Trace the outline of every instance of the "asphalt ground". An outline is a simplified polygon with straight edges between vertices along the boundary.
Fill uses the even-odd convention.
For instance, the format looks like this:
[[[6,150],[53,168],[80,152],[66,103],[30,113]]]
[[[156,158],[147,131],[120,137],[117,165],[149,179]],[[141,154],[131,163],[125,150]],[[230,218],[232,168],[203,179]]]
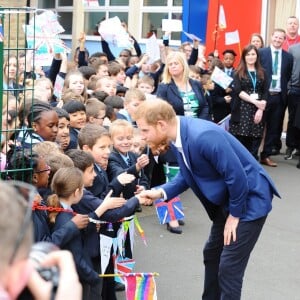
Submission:
[[[299,159],[285,160],[283,154],[271,158],[279,164],[277,168],[265,167],[273,179],[281,195],[282,199],[274,198],[273,203],[273,208],[267,220],[260,237],[252,254],[245,274],[242,295],[243,300],[300,300],[300,169],[295,168]],[[135,272],[157,272],[161,275],[156,278],[157,294],[158,300],[196,300],[201,299],[204,270],[202,259],[202,249],[209,234],[210,222],[199,201],[190,190],[180,196],[183,203],[186,223],[183,227],[183,234],[179,235],[168,232],[164,225],[159,225],[154,207],[143,207],[143,212],[137,213],[140,223],[145,232],[147,248],[137,234],[135,238],[134,257],[136,261]],[[124,292],[117,292],[118,300],[125,300]]]

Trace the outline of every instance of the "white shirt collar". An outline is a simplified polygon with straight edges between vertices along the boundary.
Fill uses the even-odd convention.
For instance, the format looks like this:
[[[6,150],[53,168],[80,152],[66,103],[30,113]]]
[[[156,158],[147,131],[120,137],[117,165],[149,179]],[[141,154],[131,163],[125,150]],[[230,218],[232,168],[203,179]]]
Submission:
[[[177,115],[176,117],[177,125],[177,129],[175,142],[172,142],[175,147],[181,149],[182,149],[182,144],[180,132],[180,119]]]
[[[273,51],[278,51],[278,54],[281,54],[282,50],[282,48],[276,49],[274,46],[270,45],[271,51],[273,53],[275,52]]]

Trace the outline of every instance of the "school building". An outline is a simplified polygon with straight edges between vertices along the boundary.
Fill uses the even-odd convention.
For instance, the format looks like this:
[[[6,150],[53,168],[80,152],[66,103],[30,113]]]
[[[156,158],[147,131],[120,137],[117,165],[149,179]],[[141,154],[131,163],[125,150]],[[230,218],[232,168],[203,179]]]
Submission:
[[[300,16],[300,0],[244,0],[238,1],[227,0],[110,0],[1,0],[1,7],[35,7],[41,9],[51,9],[56,11],[60,17],[59,21],[66,31],[61,36],[73,50],[77,47],[77,39],[80,32],[84,31],[88,35],[86,44],[91,53],[101,50],[97,27],[101,20],[117,16],[128,23],[129,31],[142,46],[146,40],[154,31],[158,39],[162,39],[162,19],[181,19],[184,31],[198,36],[206,47],[207,51],[212,51],[216,46],[221,52],[225,46],[225,33],[238,32],[239,42],[229,46],[238,52],[240,48],[247,44],[251,33],[256,32],[261,33],[267,43],[273,29],[279,27],[285,29],[287,18],[292,15]],[[177,46],[188,38],[182,33],[174,31],[171,35],[170,46]],[[226,24],[226,28],[219,30],[218,26],[220,5],[223,7]],[[11,42],[22,39],[20,32],[18,37],[10,35]],[[8,26],[20,26],[20,24],[14,24],[13,18]],[[28,18],[24,17],[24,22],[28,22]]]

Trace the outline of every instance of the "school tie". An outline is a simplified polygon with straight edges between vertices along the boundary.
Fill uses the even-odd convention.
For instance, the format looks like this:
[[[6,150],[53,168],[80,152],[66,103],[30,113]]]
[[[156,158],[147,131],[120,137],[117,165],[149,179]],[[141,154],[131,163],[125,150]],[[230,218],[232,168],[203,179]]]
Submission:
[[[274,56],[273,71],[273,75],[277,75],[278,63],[278,57],[279,51],[277,50],[274,51]],[[277,81],[278,80],[272,79],[272,88],[275,88]]]
[[[126,158],[127,167],[128,166],[129,168],[132,164],[132,161],[129,156]]]

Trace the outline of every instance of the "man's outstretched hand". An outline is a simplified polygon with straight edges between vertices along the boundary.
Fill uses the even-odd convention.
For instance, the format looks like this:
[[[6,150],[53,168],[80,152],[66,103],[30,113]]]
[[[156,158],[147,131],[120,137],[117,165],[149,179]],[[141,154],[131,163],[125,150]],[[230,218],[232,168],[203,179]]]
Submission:
[[[161,189],[156,189],[158,190],[146,190],[141,192],[138,196],[139,202],[144,205],[152,205],[153,201],[160,198],[163,198],[163,194]]]

